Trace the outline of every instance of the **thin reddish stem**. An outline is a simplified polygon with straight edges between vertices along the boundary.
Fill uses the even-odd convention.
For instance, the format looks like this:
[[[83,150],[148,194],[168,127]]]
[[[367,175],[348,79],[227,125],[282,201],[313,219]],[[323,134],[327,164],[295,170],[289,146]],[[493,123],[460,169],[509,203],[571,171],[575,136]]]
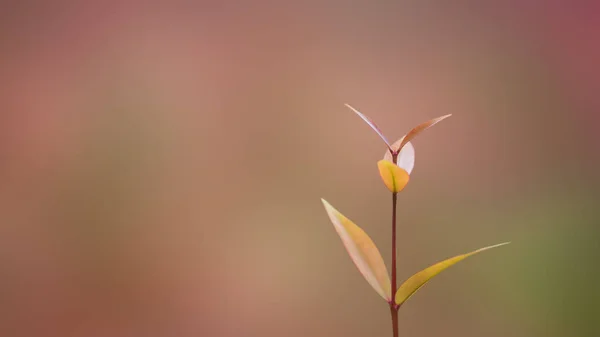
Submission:
[[[391,303],[390,306],[390,310],[392,318],[393,336],[393,337],[397,337],[399,336],[398,317],[398,308],[394,307]]]
[[[392,193],[392,202],[393,206],[392,215],[392,270],[391,275],[392,295],[395,295],[397,288],[397,277],[396,256],[396,231],[397,233],[396,226],[396,222],[397,214],[396,210],[397,200],[397,193]]]
[[[398,307],[395,303],[395,294],[397,290],[397,286],[396,247],[396,239],[397,217],[397,192],[392,193],[392,207],[393,205],[392,214],[392,262],[391,283],[392,297],[389,304],[392,318],[393,337],[399,337],[398,326]],[[393,163],[397,165],[398,153],[392,152]]]

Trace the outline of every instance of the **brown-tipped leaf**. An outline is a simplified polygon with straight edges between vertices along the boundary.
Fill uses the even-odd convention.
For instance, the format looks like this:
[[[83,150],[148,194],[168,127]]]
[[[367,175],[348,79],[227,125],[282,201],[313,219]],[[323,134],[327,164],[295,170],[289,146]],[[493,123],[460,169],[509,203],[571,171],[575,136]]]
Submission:
[[[411,130],[403,137],[398,141],[394,143],[391,147],[392,151],[398,151],[402,149],[405,145],[419,134],[425,130],[445,119],[451,116],[451,114],[432,119],[419,125],[415,127]]]
[[[368,235],[360,228],[330,205],[328,202],[323,199],[321,199],[329,217],[342,241],[351,258],[361,273],[378,294],[384,298],[388,302],[392,299],[390,282],[387,270],[383,259],[378,249]]]
[[[456,256],[433,265],[415,274],[408,279],[400,286],[395,295],[395,300],[396,304],[401,305],[432,278],[453,265],[471,256],[486,250],[502,246],[511,243],[509,242],[503,243],[483,248],[477,250],[469,253]]]
[[[391,148],[390,144],[379,128],[370,118],[363,114],[359,111],[348,104],[345,104],[345,106],[352,110],[354,112],[370,126],[380,137],[386,144],[389,148]]]
[[[386,186],[391,192],[396,193],[402,191],[407,184],[409,180],[409,175],[407,171],[391,162],[386,160],[380,160],[377,164],[381,178]]]

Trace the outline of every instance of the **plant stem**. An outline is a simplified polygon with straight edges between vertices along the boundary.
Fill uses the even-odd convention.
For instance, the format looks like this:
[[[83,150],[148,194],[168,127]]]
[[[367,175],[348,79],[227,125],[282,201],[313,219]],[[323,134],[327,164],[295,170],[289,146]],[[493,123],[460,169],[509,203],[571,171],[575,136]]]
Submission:
[[[399,336],[398,325],[398,308],[394,306],[393,302],[391,303],[390,304],[390,310],[392,318],[393,336],[393,337],[397,337]]]
[[[392,297],[390,301],[390,310],[392,318],[393,337],[399,337],[398,326],[398,307],[395,303],[395,294],[397,290],[397,282],[396,253],[396,238],[397,210],[396,212],[397,204],[397,191],[392,194],[392,207],[393,205],[392,214],[392,260],[391,283]],[[398,153],[392,153],[393,163],[397,165],[397,161]]]
[[[396,258],[396,220],[397,216],[396,213],[397,197],[397,193],[392,193],[392,202],[393,206],[392,215],[392,270],[391,275],[392,281],[391,279],[392,291],[392,295],[395,295],[397,288],[397,281]]]

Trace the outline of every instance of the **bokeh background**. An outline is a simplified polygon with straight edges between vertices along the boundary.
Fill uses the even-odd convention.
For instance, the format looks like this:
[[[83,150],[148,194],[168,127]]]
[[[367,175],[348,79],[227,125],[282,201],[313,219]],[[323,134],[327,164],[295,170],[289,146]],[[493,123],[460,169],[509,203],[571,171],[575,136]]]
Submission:
[[[600,7],[592,1],[326,1],[197,1],[167,2],[115,1],[1,1],[0,7],[0,335],[4,337],[330,336],[391,336],[389,309],[362,278],[349,259],[320,202],[322,196],[369,233],[390,264],[390,197],[375,168],[385,149],[378,137],[343,104],[348,102],[375,120],[392,141],[422,121],[452,112],[453,116],[415,139],[417,155],[411,182],[399,197],[399,276],[401,280],[435,261],[505,240],[514,243],[463,262],[433,280],[400,310],[401,336],[599,337],[600,269],[599,151],[600,101]]]

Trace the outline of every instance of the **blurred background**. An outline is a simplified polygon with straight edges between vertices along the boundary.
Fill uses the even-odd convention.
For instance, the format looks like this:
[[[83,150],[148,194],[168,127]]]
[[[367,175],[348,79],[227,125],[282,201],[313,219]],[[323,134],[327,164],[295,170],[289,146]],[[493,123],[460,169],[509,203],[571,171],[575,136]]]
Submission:
[[[600,51],[600,5],[581,1],[461,1],[379,1],[347,2],[331,0],[298,2],[252,1],[143,2],[139,1],[1,1],[0,10],[0,335],[4,337],[271,336],[391,336],[389,309],[354,267],[327,217],[319,198],[324,198],[369,233],[390,265],[391,197],[379,178],[376,165],[386,149],[375,133],[343,105],[347,102],[373,118],[392,142],[424,120],[450,113],[454,115],[414,140],[417,155],[410,184],[399,197],[399,280],[441,259],[496,243],[512,240],[512,245],[471,258],[437,277],[404,305],[400,312],[400,336],[599,337],[600,219],[599,201]]]

